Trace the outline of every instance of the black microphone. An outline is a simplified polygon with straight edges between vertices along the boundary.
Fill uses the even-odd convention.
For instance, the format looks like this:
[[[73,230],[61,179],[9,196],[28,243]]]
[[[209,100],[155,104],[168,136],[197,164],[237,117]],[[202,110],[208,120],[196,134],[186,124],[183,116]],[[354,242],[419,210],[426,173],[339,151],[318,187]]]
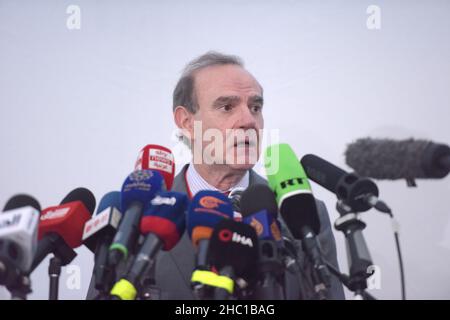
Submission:
[[[252,299],[261,300],[280,300],[284,299],[284,281],[285,261],[283,241],[281,236],[280,225],[277,219],[278,213],[278,209],[274,193],[268,186],[260,184],[250,186],[242,195],[241,203],[243,222],[248,224],[254,227],[259,239],[258,243],[259,259],[257,270],[257,279]]]
[[[346,163],[355,170],[358,174],[376,179],[385,179],[389,180],[406,179],[409,186],[415,186],[414,179],[427,178],[442,178],[448,175],[450,168],[450,147],[443,144],[438,144],[430,141],[410,139],[404,140],[381,139],[363,138],[349,144],[345,153],[346,159]]]
[[[218,276],[223,281],[208,284],[215,287],[214,294],[214,300],[227,300],[233,298],[237,293],[235,291],[237,282],[249,283],[253,283],[258,260],[258,239],[255,230],[251,227],[240,222],[229,219],[222,219],[215,227],[210,239],[208,250],[208,260],[213,269],[218,270]],[[203,272],[199,270],[196,272]]]
[[[300,161],[309,179],[317,183],[334,194],[355,212],[364,212],[374,207],[383,212],[390,213],[390,210],[384,202],[378,200],[379,192],[377,185],[371,180],[367,178],[361,177],[354,173],[348,173],[335,165],[313,154],[306,154]]]
[[[378,189],[375,184],[370,180],[365,178],[361,178],[355,174],[349,174],[330,163],[314,155],[307,155],[300,159],[309,178],[337,195],[339,200],[337,208],[341,216],[335,223],[335,228],[344,233],[346,240],[347,252],[349,261],[351,282],[348,287],[358,295],[363,295],[367,285],[366,280],[370,275],[367,271],[369,267],[373,264],[367,245],[363,236],[362,231],[366,225],[358,217],[357,211],[365,211],[369,209],[373,206],[379,210],[386,213],[390,213],[390,209],[382,202],[377,200],[378,193]]]

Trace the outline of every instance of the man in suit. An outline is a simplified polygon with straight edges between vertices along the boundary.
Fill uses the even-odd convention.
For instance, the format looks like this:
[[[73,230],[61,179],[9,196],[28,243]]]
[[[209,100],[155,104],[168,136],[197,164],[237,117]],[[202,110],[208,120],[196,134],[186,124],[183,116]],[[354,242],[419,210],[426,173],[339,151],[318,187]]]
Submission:
[[[173,191],[187,192],[191,197],[201,190],[215,190],[226,193],[238,187],[245,188],[254,184],[267,184],[266,180],[257,174],[252,169],[260,153],[260,134],[264,124],[262,112],[263,104],[263,89],[256,79],[245,69],[239,57],[226,55],[215,52],[208,52],[188,64],[176,86],[173,96],[173,112],[175,122],[181,132],[180,138],[189,145],[193,154],[193,159],[190,164],[184,166],[180,173],[175,177]],[[195,251],[186,232],[178,245],[169,252],[162,253],[156,264],[156,282],[162,290],[166,292],[169,299],[193,299],[190,281],[195,261]],[[323,202],[317,201],[322,230],[318,236],[325,258],[337,267],[335,242],[326,208]],[[288,299],[309,298],[314,294],[311,287],[299,288],[298,281],[291,277],[287,282]],[[344,299],[342,286],[336,278],[332,276],[332,285],[329,291],[329,299]],[[211,139],[205,139],[207,130],[216,130],[224,140],[216,144],[213,152],[208,153],[207,149],[211,144]],[[236,135],[236,139],[228,139],[233,132],[238,130],[253,131],[255,135]],[[305,274],[310,268],[301,255]],[[201,128],[196,133],[196,122]],[[223,146],[222,151],[217,146]],[[283,233],[288,233],[285,228]]]
[[[188,63],[174,90],[173,97],[173,113],[175,122],[180,131],[180,137],[191,149],[193,156],[191,163],[185,165],[175,178],[172,190],[186,193],[191,197],[201,190],[214,190],[227,193],[236,188],[244,188],[256,184],[267,184],[266,180],[252,170],[260,154],[261,131],[265,125],[262,113],[263,103],[263,89],[256,79],[245,69],[242,62],[238,57],[213,52],[209,52]],[[179,243],[169,252],[160,252],[155,265],[155,283],[161,290],[161,299],[194,299],[190,282],[191,276],[195,266],[195,251],[186,231]],[[314,294],[309,274],[312,268],[304,258],[298,241],[293,241],[297,248],[302,276],[286,272],[286,294],[288,299],[311,299]],[[337,262],[335,242],[326,208],[323,202],[317,200],[321,229],[318,237],[325,259],[336,266]],[[343,287],[333,275],[328,299],[344,299]],[[250,134],[232,136],[237,131],[243,131]],[[288,229],[284,227],[282,231],[283,235],[289,237]],[[211,136],[215,136],[214,148],[211,148]]]

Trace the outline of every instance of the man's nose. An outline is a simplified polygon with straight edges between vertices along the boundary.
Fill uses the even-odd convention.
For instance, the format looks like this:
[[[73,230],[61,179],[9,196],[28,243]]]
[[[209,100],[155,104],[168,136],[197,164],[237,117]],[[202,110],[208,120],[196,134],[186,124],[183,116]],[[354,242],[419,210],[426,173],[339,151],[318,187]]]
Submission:
[[[243,129],[255,128],[256,126],[256,120],[255,116],[247,105],[244,105],[239,108],[240,112],[237,114],[238,118],[236,123],[236,127]]]

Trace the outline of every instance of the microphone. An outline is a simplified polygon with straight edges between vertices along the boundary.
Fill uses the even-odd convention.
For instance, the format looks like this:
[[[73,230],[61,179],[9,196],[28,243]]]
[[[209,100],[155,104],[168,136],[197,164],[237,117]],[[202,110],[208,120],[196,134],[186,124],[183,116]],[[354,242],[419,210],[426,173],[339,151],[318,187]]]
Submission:
[[[150,271],[154,263],[156,255],[160,250],[169,251],[178,243],[185,230],[185,214],[188,203],[188,199],[186,194],[177,192],[166,192],[162,191],[151,202],[151,207],[145,211],[140,223],[140,228],[141,234],[145,235],[145,239],[131,266],[124,277],[118,281],[111,291],[111,295],[118,297],[122,300],[135,300],[137,292],[138,281]],[[149,276],[153,279],[154,275]]]
[[[280,225],[277,220],[278,214],[278,210],[277,205],[273,191],[268,186],[261,184],[251,185],[247,190],[242,193],[240,204],[241,202],[241,210],[243,218],[243,222],[254,227],[260,240],[273,240],[278,242],[282,240],[281,236]]]
[[[196,259],[196,270],[209,270],[207,258],[209,242],[214,229],[218,222],[224,219],[233,219],[233,208],[228,198],[220,192],[209,190],[201,190],[192,199],[188,209],[187,218],[187,231],[193,245],[197,252]],[[208,292],[203,284],[191,279],[195,293],[199,299],[203,299]]]
[[[386,179],[391,180],[402,179],[406,179],[409,186],[415,186],[414,179],[427,178],[442,178],[448,175],[450,168],[450,147],[443,144],[438,144],[430,141],[410,139],[404,140],[381,139],[363,138],[349,144],[345,153],[346,163],[358,173],[358,174],[376,179]]]
[[[240,204],[242,195],[245,190],[244,188],[240,187],[234,189],[229,193],[228,198],[229,198],[232,205],[233,211],[234,209],[234,219],[238,221],[242,219],[241,209],[241,205]]]
[[[21,276],[27,272],[31,265],[36,250],[37,242],[37,230],[39,218],[39,214],[41,209],[38,201],[29,195],[20,194],[12,197],[6,204],[0,217],[0,285],[6,286],[11,291],[11,287],[18,286]]]
[[[259,249],[258,279],[252,299],[263,300],[279,300],[284,298],[284,291],[283,287],[284,275],[284,259],[282,252],[284,247],[280,229],[280,225],[277,219],[278,213],[277,205],[273,191],[267,185],[258,184],[249,187],[243,194],[241,200],[241,204],[243,217],[243,222],[253,227],[258,235],[259,241],[258,251]]]
[[[329,271],[323,259],[316,236],[320,231],[320,222],[315,199],[312,193],[310,185],[305,172],[297,157],[294,152],[288,144],[280,144],[267,148],[265,156],[265,162],[267,170],[267,164],[274,163],[273,154],[279,157],[279,169],[277,173],[267,175],[270,188],[274,191],[280,212],[289,230],[296,239],[302,240],[302,247],[313,266],[313,273],[312,277],[315,285],[315,291],[319,299],[325,299],[327,291],[331,284]]]
[[[83,188],[77,188],[72,191],[62,200],[60,205],[47,208],[41,212],[38,233],[38,244],[36,253],[31,267],[28,273],[32,273],[34,270],[48,254],[52,253],[61,260],[61,265],[67,265],[77,256],[73,249],[79,247],[82,243],[82,237],[84,225],[90,218],[95,208],[95,198],[90,190]]]
[[[314,181],[337,195],[338,199],[345,205],[338,203],[337,208],[341,216],[335,223],[335,228],[344,233],[346,241],[347,252],[350,269],[350,281],[348,287],[358,295],[364,295],[364,291],[367,286],[366,279],[371,275],[367,271],[369,267],[373,265],[369,251],[362,232],[366,225],[358,217],[357,213],[351,213],[351,210],[358,211],[365,211],[369,209],[373,206],[383,212],[390,213],[390,209],[382,202],[377,200],[378,193],[378,189],[372,181],[366,178],[361,178],[355,174],[349,174],[330,163],[314,155],[306,155],[301,160],[309,177]]]
[[[175,172],[175,164],[173,155],[171,151],[167,148],[159,145],[149,144],[143,148],[140,152],[137,160],[135,166],[135,170],[144,170],[148,169],[157,171],[163,176],[167,190],[171,190],[173,183]]]
[[[371,180],[367,178],[361,177],[354,173],[348,173],[340,168],[321,158],[312,154],[308,154],[303,156],[300,162],[305,170],[307,175],[310,179],[336,195],[338,199],[345,203],[349,207],[356,212],[364,212],[374,207],[382,212],[390,213],[390,208],[383,202],[378,200],[379,192],[377,185]]]
[[[217,223],[223,219],[233,219],[233,208],[228,198],[220,192],[209,190],[201,190],[193,197],[189,206],[187,217],[187,228],[189,236],[195,248],[198,248],[197,263],[196,262],[197,268],[207,268],[207,261],[206,257],[208,248],[208,242]]]
[[[113,270],[110,269],[107,263],[109,248],[115,235],[123,214],[119,211],[121,194],[117,191],[112,191],[103,196],[98,206],[96,214],[85,224],[82,238],[83,242],[90,250],[94,252],[95,261],[93,270],[93,274],[95,279],[95,288],[102,293],[109,292],[115,277]]]
[[[149,207],[151,201],[155,196],[164,186],[163,178],[158,171],[148,170],[137,170],[130,174],[125,180],[122,187],[121,196],[121,210],[124,214],[116,234],[109,249],[108,260],[109,267],[115,269],[120,262],[127,259],[130,250],[135,247],[137,241],[139,236],[139,225],[142,213],[145,210]]]
[[[245,224],[229,219],[222,219],[216,226],[211,236],[208,251],[208,260],[211,265],[213,270],[217,270],[221,281],[209,282],[210,286],[215,287],[214,292],[214,300],[226,300],[231,298],[235,292],[234,281],[240,282],[253,283],[258,260],[258,239],[255,230],[251,227]],[[201,278],[198,273],[194,277]]]

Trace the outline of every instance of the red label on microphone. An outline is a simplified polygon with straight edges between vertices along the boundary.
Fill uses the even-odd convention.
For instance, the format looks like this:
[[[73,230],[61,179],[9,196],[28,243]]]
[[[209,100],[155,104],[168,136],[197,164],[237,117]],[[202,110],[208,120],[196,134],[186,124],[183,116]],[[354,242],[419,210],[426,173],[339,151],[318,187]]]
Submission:
[[[166,188],[170,190],[172,185],[175,171],[174,157],[171,151],[167,148],[157,145],[148,145],[143,148],[139,154],[138,158],[135,165],[135,170],[155,170],[159,172],[163,175],[166,184]]]

